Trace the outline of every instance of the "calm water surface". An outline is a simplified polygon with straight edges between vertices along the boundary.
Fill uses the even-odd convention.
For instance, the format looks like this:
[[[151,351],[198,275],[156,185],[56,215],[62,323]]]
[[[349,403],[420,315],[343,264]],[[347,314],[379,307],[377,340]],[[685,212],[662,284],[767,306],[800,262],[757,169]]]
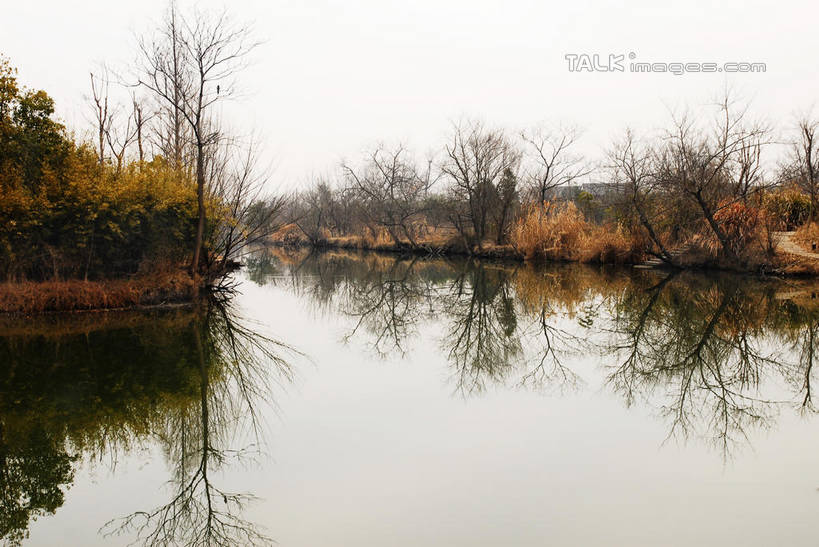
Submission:
[[[503,264],[332,253],[308,255],[271,252],[258,254],[237,280],[239,295],[201,309],[145,314],[97,314],[0,322],[0,533],[7,542],[33,545],[250,544],[274,540],[281,546],[682,545],[816,545],[819,508],[819,395],[813,362],[819,350],[819,287],[804,282],[562,266],[539,268]]]

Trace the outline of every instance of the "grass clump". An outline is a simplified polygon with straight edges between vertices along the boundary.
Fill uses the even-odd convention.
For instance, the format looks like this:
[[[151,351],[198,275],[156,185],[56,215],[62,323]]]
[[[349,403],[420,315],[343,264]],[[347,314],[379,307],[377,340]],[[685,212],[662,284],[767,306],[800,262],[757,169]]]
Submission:
[[[646,243],[639,234],[628,233],[621,226],[601,226],[588,222],[583,214],[574,203],[553,204],[546,201],[544,204],[531,206],[524,211],[512,229],[511,238],[512,244],[526,260],[567,261],[626,264],[639,262],[645,257]]]

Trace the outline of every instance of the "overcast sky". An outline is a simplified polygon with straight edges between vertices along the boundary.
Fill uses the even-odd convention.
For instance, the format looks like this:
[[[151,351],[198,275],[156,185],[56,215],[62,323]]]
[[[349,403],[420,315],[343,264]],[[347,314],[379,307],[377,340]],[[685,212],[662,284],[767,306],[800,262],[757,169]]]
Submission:
[[[429,0],[284,1],[233,0],[228,8],[235,20],[251,22],[264,45],[253,54],[254,64],[242,74],[241,85],[246,94],[232,110],[237,128],[262,132],[267,156],[276,162],[275,182],[290,187],[304,183],[311,173],[328,172],[344,158],[353,159],[376,141],[403,141],[422,154],[443,145],[452,120],[467,116],[516,130],[543,121],[575,123],[584,129],[582,152],[600,156],[607,143],[626,126],[647,130],[662,126],[669,119],[668,108],[709,104],[728,84],[751,103],[755,112],[785,129],[796,113],[812,108],[819,92],[819,33],[815,30],[819,7],[815,1],[767,2],[745,0],[664,2],[642,0],[629,3],[575,0],[558,2],[516,0],[500,2]],[[89,70],[98,62],[127,63],[135,59],[134,33],[147,28],[164,13],[166,1],[114,2],[110,0],[58,1],[6,2],[0,20],[0,52],[11,58],[25,85],[44,89],[57,100],[58,114],[74,128],[82,129]],[[633,53],[637,62],[747,62],[767,64],[765,73],[651,74],[628,72],[569,72],[566,54],[626,55]],[[207,1],[197,5],[222,9],[226,3]]]

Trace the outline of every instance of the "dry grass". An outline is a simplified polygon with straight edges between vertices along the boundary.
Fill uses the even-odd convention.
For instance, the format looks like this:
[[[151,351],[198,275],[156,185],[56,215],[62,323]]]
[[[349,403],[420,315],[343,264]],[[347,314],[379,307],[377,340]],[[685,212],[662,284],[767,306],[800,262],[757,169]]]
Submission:
[[[511,240],[516,249],[528,260],[568,261],[623,264],[639,262],[645,257],[646,243],[641,237],[625,233],[621,228],[612,226],[599,226],[588,222],[573,203],[558,205],[546,203],[540,206],[532,206],[522,215],[512,230]]]
[[[796,242],[807,251],[811,252],[815,252],[819,251],[819,224],[813,222],[811,223],[807,223],[799,227],[795,232],[793,239]],[[812,248],[815,243],[817,245],[817,249]]]
[[[729,241],[730,248],[737,260],[730,259],[723,246],[710,227],[705,225],[688,240],[687,249],[684,255],[678,257],[679,265],[686,267],[703,267],[739,271],[762,272],[772,272],[781,270],[776,254],[775,230],[781,223],[762,209],[739,202],[724,205],[714,216]]]
[[[486,240],[481,246],[467,248],[463,240],[453,228],[421,226],[416,230],[415,247],[408,241],[396,242],[386,230],[367,228],[359,235],[336,236],[325,234],[318,246],[343,249],[400,252],[413,251],[446,255],[469,255],[489,258],[564,261],[622,264],[639,262],[644,259],[647,244],[641,237],[629,234],[617,226],[599,226],[588,222],[574,204],[552,205],[547,203],[540,207],[530,207],[513,227],[510,236],[511,244],[499,245]],[[272,243],[282,246],[310,246],[310,241],[293,225],[287,225],[271,238]]]
[[[117,309],[189,301],[194,293],[194,283],[188,274],[180,269],[172,272],[160,272],[131,279],[98,281],[82,281],[78,280],[8,283],[0,284],[0,312],[27,314],[56,311],[76,311],[102,309]]]
[[[405,253],[410,252],[449,255],[468,255],[491,258],[520,259],[520,255],[513,245],[498,245],[492,242],[484,242],[482,246],[468,249],[455,229],[446,227],[417,226],[414,246],[405,238],[397,243],[385,229],[373,228],[363,229],[361,234],[335,236],[325,232],[321,240],[313,246],[337,249],[362,250]],[[270,242],[281,247],[307,247],[313,245],[305,235],[292,224],[284,227],[271,237]]]
[[[299,246],[309,242],[305,235],[303,233],[295,224],[291,223],[283,226],[270,236],[271,242],[278,245],[287,246]]]

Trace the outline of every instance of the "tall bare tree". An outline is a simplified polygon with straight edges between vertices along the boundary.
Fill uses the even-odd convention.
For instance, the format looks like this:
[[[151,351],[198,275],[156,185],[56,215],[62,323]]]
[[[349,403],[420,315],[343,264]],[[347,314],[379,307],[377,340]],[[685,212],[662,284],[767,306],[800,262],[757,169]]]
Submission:
[[[217,144],[221,136],[214,109],[216,103],[235,95],[236,75],[245,66],[247,55],[258,45],[252,38],[249,27],[235,24],[224,12],[212,15],[195,10],[188,14],[181,14],[171,2],[166,16],[154,32],[141,38],[139,42],[140,56],[138,84],[150,90],[182,122],[173,127],[175,139],[182,139],[182,126],[189,132],[194,158],[194,173],[197,191],[198,221],[191,265],[192,276],[198,276],[207,220],[206,197],[208,184],[206,166],[208,148]],[[181,147],[175,141],[174,149],[178,152]]]
[[[91,93],[90,102],[93,115],[93,121],[95,128],[96,148],[99,164],[104,165],[106,154],[106,136],[109,132],[112,124],[112,113],[109,107],[109,91],[110,85],[108,71],[106,67],[102,66],[96,75],[90,72]]]
[[[132,94],[132,114],[135,126],[135,141],[137,146],[138,160],[141,165],[145,160],[145,136],[146,130],[154,115],[153,113],[148,110],[142,98],[136,96],[136,94]]]

